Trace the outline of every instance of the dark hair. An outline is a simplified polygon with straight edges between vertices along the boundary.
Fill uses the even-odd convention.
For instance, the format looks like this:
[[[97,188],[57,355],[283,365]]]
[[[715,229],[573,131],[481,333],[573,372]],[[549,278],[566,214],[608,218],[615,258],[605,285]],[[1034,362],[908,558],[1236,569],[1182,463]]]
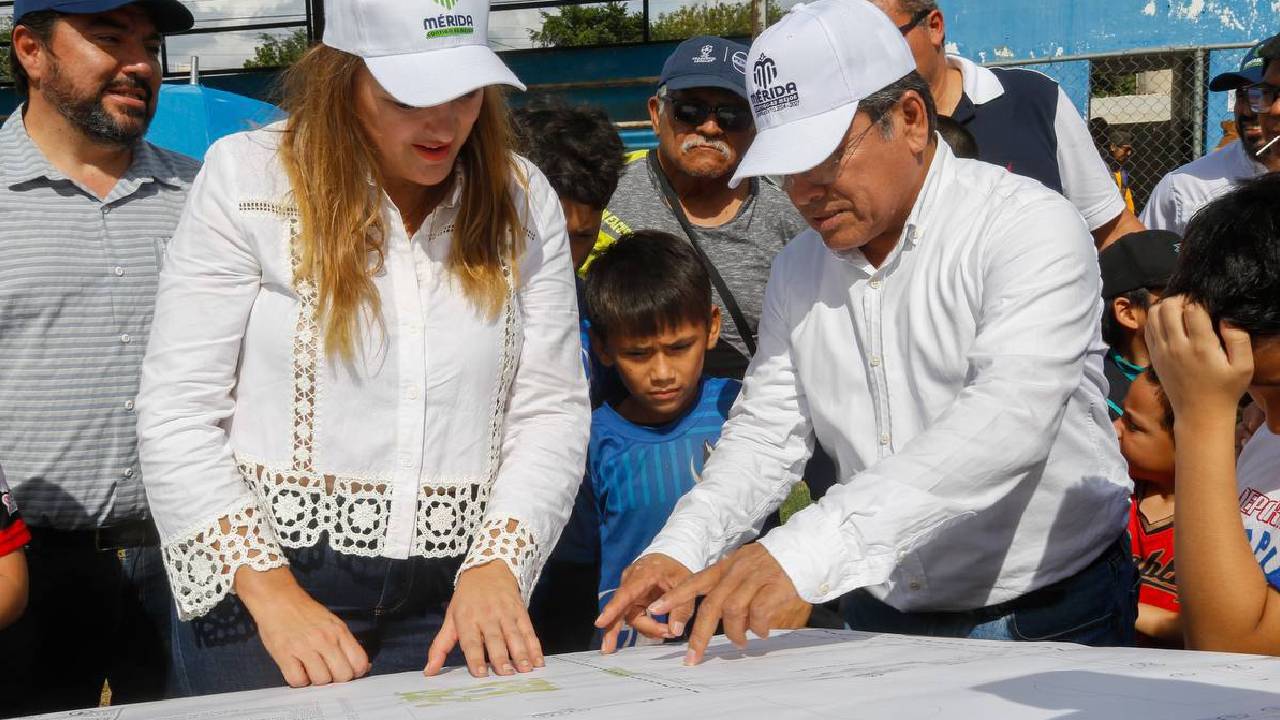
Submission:
[[[55,22],[61,17],[61,13],[54,11],[46,10],[27,13],[14,25],[26,27],[44,46],[48,47],[51,41]],[[8,62],[10,75],[14,82],[17,95],[21,98],[26,98],[29,92],[29,77],[18,59],[11,35],[10,41]]]
[[[593,331],[604,341],[609,334],[631,336],[651,336],[684,323],[709,323],[712,304],[711,286],[708,273],[697,253],[688,242],[665,232],[647,230],[624,235],[595,259],[585,278],[587,315]]]
[[[1188,224],[1175,270],[1166,288],[1166,295],[1184,295],[1205,308],[1215,322],[1226,321],[1255,336],[1270,337],[1280,335],[1280,173],[1270,173],[1258,178],[1242,182],[1234,189],[1199,210]]]
[[[949,116],[937,116],[938,131],[957,157],[967,159],[979,159],[979,150],[975,137],[961,124]]]
[[[1172,431],[1175,423],[1175,417],[1173,408],[1167,394],[1163,389],[1156,371],[1154,367],[1150,367],[1141,374],[1146,376],[1152,382],[1156,389],[1156,393],[1162,407],[1162,415],[1160,419],[1160,424],[1166,431]]]
[[[905,13],[913,15],[920,12],[938,10],[938,4],[936,0],[896,0],[899,10]]]
[[[938,130],[938,116],[935,102],[927,83],[917,70],[913,70],[905,76],[885,87],[872,93],[859,102],[858,110],[865,112],[873,121],[880,122],[882,135],[887,138],[892,136],[893,129],[888,113],[905,95],[909,91],[914,91],[920,96],[925,106],[928,122],[928,129],[931,135]]]
[[[1123,298],[1138,309],[1146,310],[1150,307],[1153,296],[1151,290],[1140,288],[1105,299],[1105,305],[1101,322],[1101,332],[1104,342],[1113,349],[1118,350],[1124,347],[1127,336],[1128,329],[1121,325],[1116,317],[1114,303],[1116,299]]]
[[[512,114],[517,143],[517,150],[535,164],[547,177],[553,188],[560,197],[595,208],[604,209],[616,189],[623,164],[624,146],[608,115],[600,108],[584,106],[570,107],[559,103],[543,102],[515,110]]]

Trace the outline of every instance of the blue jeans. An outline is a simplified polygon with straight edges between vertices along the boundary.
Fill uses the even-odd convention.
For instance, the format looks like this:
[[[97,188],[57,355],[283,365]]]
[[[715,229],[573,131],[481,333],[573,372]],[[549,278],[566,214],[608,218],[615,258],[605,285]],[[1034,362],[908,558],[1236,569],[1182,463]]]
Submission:
[[[402,560],[344,555],[331,550],[323,539],[316,547],[285,551],[290,568],[301,587],[346,623],[369,657],[374,675],[420,670],[425,666],[429,645],[442,625],[460,560],[411,558]],[[254,621],[238,598],[230,594],[206,615],[187,622],[173,620],[174,676],[171,680],[176,696],[199,695],[284,686],[284,677],[262,644]],[[461,663],[461,657],[455,649],[449,664]]]
[[[841,611],[849,627],[856,630],[902,634],[1015,641],[1061,641],[1096,646],[1133,646],[1137,607],[1138,574],[1130,553],[1127,535],[1123,535],[1084,569],[1072,576],[1008,602],[968,611],[952,612],[900,612],[859,589],[840,598]]]
[[[136,703],[163,699],[168,671],[171,596],[153,526],[141,521],[129,524],[138,530],[118,542],[89,531],[66,531],[34,526],[27,554],[30,582],[29,604],[25,616],[0,633],[0,718],[98,706],[104,682],[110,682],[114,703]]]

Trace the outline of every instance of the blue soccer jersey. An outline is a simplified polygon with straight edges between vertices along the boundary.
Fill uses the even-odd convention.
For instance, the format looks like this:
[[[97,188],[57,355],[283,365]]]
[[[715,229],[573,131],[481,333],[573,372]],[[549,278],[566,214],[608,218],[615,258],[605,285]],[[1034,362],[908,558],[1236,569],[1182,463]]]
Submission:
[[[664,525],[678,500],[698,481],[705,462],[717,442],[729,410],[737,396],[741,384],[731,379],[704,377],[697,402],[682,418],[660,427],[639,426],[628,421],[606,404],[593,413],[586,475],[578,509],[594,515],[600,562],[599,602],[602,609],[618,586],[622,572],[647,547]]]

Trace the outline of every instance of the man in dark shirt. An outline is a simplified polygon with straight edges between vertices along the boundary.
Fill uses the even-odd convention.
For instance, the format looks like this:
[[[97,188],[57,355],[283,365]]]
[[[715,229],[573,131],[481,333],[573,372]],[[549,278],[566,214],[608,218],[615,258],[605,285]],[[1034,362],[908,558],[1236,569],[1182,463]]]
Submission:
[[[1084,120],[1055,81],[1040,73],[1024,69],[1007,68],[989,69],[945,52],[945,19],[935,0],[872,0],[899,28],[911,48],[919,70],[929,84],[940,115],[953,117],[973,135],[980,150],[979,159],[1034,179],[1067,197],[1083,215],[1099,249],[1128,234],[1145,228],[1128,208],[1096,149]]]

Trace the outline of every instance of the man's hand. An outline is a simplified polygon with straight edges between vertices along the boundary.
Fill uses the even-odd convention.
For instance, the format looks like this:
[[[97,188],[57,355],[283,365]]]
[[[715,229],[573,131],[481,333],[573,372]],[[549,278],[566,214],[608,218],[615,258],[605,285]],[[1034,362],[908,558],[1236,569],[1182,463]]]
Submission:
[[[604,631],[601,650],[608,655],[617,649],[617,639],[624,622],[645,636],[653,638],[677,637],[683,633],[684,623],[669,620],[667,624],[657,622],[648,611],[651,603],[692,575],[689,569],[669,556],[658,554],[644,555],[631,564],[622,574],[620,585],[595,622],[595,626]],[[682,616],[685,621],[692,613],[693,601],[690,597],[687,610]]]
[[[691,665],[700,663],[719,623],[723,620],[725,636],[739,648],[745,648],[748,641],[746,633],[749,628],[757,637],[768,638],[771,629],[792,626],[802,600],[789,577],[765,547],[754,542],[737,550],[720,562],[688,579],[649,606],[649,613],[656,614],[670,612],[669,622],[673,629],[688,619],[695,597],[706,595],[699,609],[690,638],[685,663]]]
[[[367,655],[345,623],[300,587],[287,567],[258,572],[246,566],[238,569],[234,579],[236,591],[257,625],[262,642],[290,686],[298,687],[348,681],[367,674],[371,668]]]
[[[1250,336],[1246,332],[1222,322],[1216,334],[1209,313],[1180,295],[1163,299],[1149,311],[1145,333],[1148,347],[1162,387],[1174,409],[1175,421],[1185,420],[1190,412],[1201,416],[1230,417],[1233,425],[1239,400],[1247,390],[1253,375],[1253,362]]]
[[[468,569],[460,575],[442,627],[430,646],[424,674],[430,677],[438,673],[455,645],[461,646],[470,673],[475,677],[488,677],[486,659],[498,675],[511,675],[518,671],[523,673],[544,665],[543,653],[522,600],[516,578],[502,561],[493,561]]]

